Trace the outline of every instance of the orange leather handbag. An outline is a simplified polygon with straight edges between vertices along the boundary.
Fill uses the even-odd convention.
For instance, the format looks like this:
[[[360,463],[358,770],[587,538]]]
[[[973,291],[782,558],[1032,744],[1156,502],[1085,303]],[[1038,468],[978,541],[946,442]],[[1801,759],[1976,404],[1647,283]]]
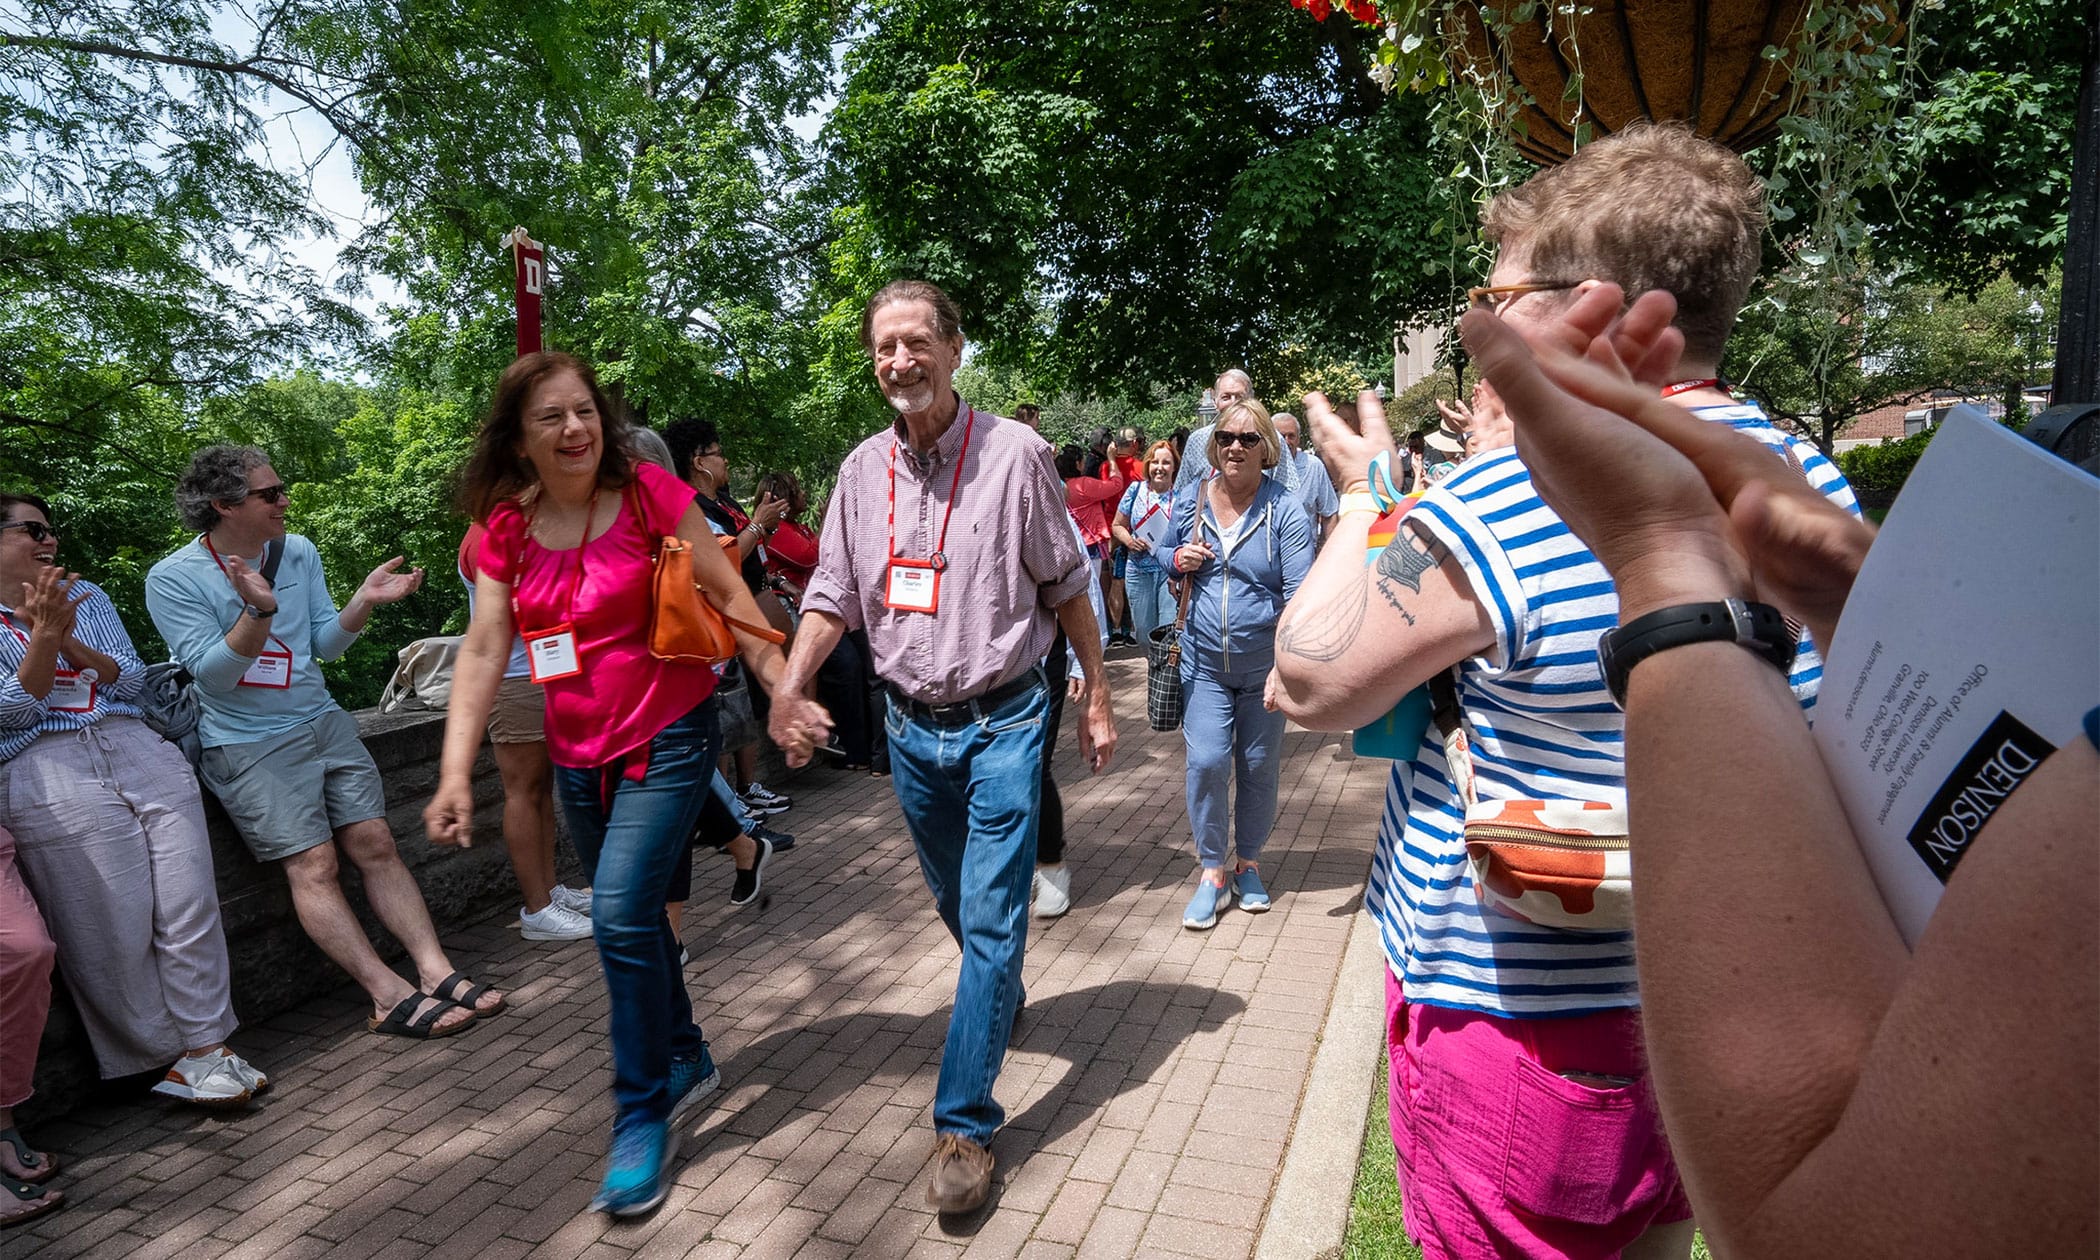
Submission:
[[[786,636],[769,626],[752,624],[729,616],[716,608],[695,580],[691,544],[672,533],[659,536],[655,557],[648,642],[651,655],[658,660],[715,665],[733,658],[739,652],[731,626],[778,645]],[[721,539],[725,551],[736,544],[734,538]]]

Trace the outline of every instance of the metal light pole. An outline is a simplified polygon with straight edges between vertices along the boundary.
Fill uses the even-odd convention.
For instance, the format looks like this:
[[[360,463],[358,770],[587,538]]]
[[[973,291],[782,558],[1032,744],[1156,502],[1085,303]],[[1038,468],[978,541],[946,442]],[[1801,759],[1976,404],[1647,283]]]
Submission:
[[[2087,47],[2077,113],[2069,211],[2051,405],[2025,429],[2026,435],[2070,461],[2100,474],[2100,2],[2088,3]]]

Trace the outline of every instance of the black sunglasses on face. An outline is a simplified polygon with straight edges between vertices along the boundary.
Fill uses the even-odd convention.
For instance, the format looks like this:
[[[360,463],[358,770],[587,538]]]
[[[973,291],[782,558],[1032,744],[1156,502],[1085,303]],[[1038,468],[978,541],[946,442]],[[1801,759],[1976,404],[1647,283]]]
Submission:
[[[274,506],[287,501],[289,496],[289,487],[282,482],[270,486],[251,488],[243,498],[251,496],[261,499],[265,504]]]
[[[1240,432],[1236,433],[1220,432],[1214,436],[1221,447],[1236,445],[1249,448],[1259,446],[1263,439],[1259,432]]]
[[[25,532],[33,543],[42,543],[56,538],[59,534],[56,529],[41,522],[33,521],[22,521],[0,524],[0,531],[19,529]]]

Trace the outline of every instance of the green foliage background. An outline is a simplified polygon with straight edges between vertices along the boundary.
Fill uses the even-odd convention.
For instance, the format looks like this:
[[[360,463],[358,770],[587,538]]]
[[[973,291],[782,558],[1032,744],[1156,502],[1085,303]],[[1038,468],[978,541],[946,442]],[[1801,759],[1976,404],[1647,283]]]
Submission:
[[[1319,23],[1280,0],[1162,0],[1146,6],[913,0],[439,0],[12,0],[0,9],[0,487],[45,493],[66,528],[65,558],[107,586],[144,649],[158,648],[141,603],[145,569],[180,542],[168,488],[195,448],[220,439],[264,445],[294,487],[294,527],[316,539],[339,600],[381,559],[403,553],[431,574],[423,592],[381,614],[331,680],[346,704],[373,700],[400,643],[462,624],[450,482],[512,345],[508,268],[496,238],[522,224],[548,246],[547,341],[591,358],[628,408],[651,424],[699,413],[722,425],[743,491],[766,468],[797,470],[819,500],[847,448],[888,420],[856,338],[862,301],[900,274],[936,279],[962,300],[971,349],[962,391],[993,411],[1038,401],[1053,441],[1129,425],[1155,438],[1194,424],[1196,396],[1222,366],[1245,366],[1272,407],[1383,380],[1394,326],[1446,319],[1477,272],[1457,155],[1437,148],[1435,120],[1452,98],[1378,87],[1376,34],[1338,17]],[[1953,0],[1918,17],[1920,95],[1879,139],[1891,178],[1861,195],[1869,233],[1845,282],[1822,292],[1766,293],[1747,311],[1728,370],[1827,444],[1860,411],[1948,387],[2016,401],[2046,356],[2070,175],[2070,120],[2086,30],[2072,0]],[[350,155],[372,213],[347,246],[346,289],[297,264],[290,246],[334,232],[298,166],[267,152],[269,118],[288,109],[322,121]],[[1775,188],[1774,260],[1818,194],[1798,177]],[[1471,381],[1443,376],[1398,400],[1408,421]],[[350,300],[367,277],[403,295],[369,321]],[[1752,158],[1770,175],[1797,169],[1775,148]],[[1854,460],[1871,483],[1902,454]]]

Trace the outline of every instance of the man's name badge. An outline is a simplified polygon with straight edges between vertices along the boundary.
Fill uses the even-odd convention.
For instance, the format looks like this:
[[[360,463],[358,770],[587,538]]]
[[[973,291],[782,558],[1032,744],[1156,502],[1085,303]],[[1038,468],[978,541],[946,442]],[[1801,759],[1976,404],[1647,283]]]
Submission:
[[[84,713],[93,711],[95,696],[95,676],[92,671],[78,671],[59,669],[54,671],[53,683],[45,699],[48,709],[59,712]]]
[[[293,666],[293,653],[280,643],[276,648],[266,646],[245,671],[238,685],[275,689],[287,689],[290,684]]]
[[[893,559],[889,565],[885,604],[891,609],[932,614],[937,611],[941,572],[932,562],[909,562]]]
[[[527,638],[528,660],[531,681],[541,684],[581,674],[580,660],[573,630],[569,625],[563,625]]]

